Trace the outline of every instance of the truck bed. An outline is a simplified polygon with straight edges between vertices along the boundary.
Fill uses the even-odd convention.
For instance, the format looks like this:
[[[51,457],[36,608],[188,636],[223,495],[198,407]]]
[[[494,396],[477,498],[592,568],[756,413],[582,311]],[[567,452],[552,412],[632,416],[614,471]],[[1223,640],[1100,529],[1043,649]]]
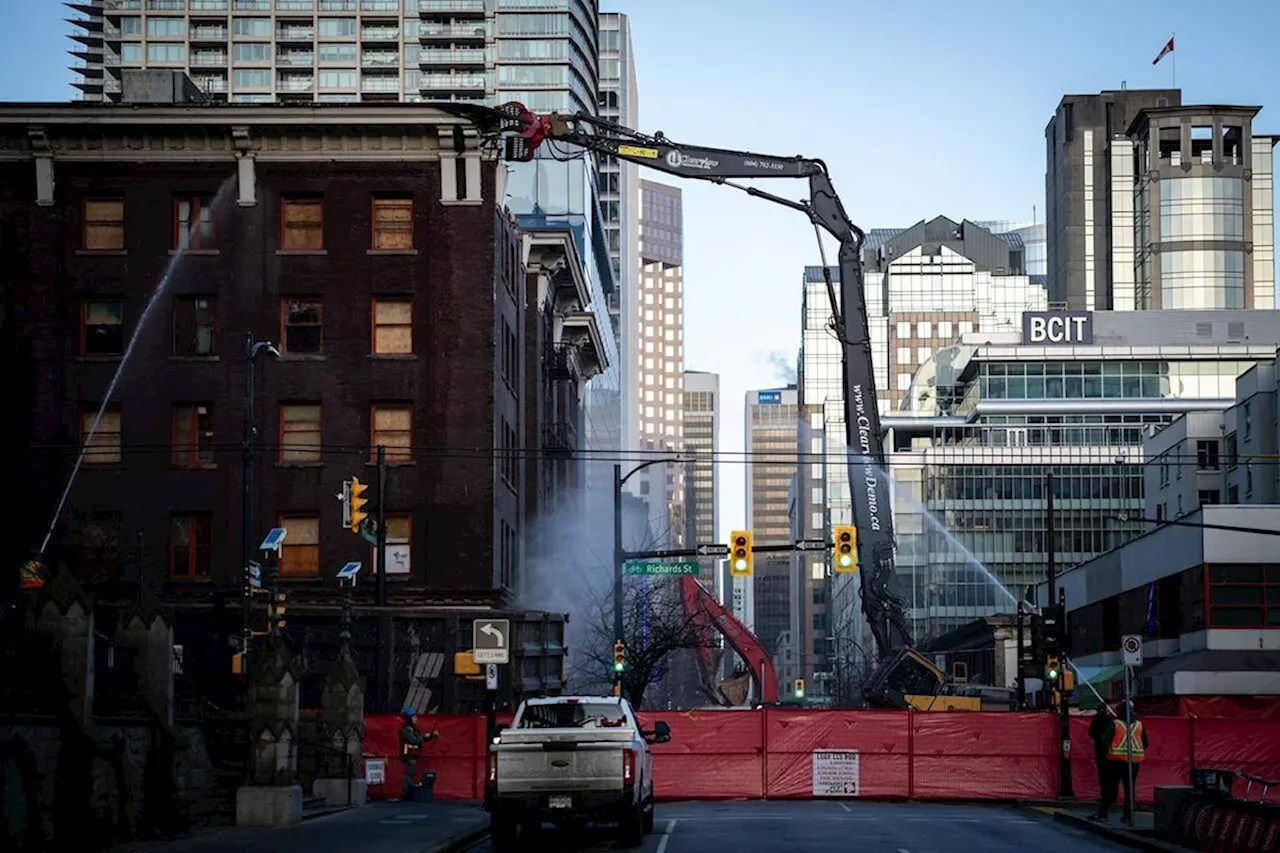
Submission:
[[[630,746],[636,734],[630,727],[587,728],[551,728],[509,729],[503,732],[499,743],[496,747],[498,767],[498,795],[557,792],[604,793],[621,792],[624,786],[623,771],[623,750]]]

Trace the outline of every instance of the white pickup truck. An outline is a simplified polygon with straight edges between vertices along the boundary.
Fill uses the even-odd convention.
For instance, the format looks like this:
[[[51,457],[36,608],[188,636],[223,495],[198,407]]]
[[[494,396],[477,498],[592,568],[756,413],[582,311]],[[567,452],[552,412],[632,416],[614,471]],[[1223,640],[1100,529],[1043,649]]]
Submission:
[[[653,731],[642,730],[628,701],[616,696],[580,696],[528,699],[519,704],[511,726],[501,729],[488,751],[485,805],[491,816],[491,843],[497,853],[514,848],[521,831],[529,832],[547,822],[562,825],[599,821],[618,824],[620,846],[637,848],[653,827],[654,813],[652,766],[649,744],[669,741],[671,731],[665,722],[655,723]]]

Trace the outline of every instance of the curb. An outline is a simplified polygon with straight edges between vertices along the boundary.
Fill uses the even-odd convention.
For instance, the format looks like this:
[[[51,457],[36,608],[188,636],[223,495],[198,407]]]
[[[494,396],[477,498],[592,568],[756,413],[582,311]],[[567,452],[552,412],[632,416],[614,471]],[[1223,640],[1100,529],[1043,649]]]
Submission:
[[[486,825],[467,833],[422,849],[417,853],[459,853],[487,838],[490,833],[490,826]]]
[[[1156,853],[1196,853],[1188,848],[1144,836],[1128,830],[1118,829],[1105,825],[1099,824],[1065,811],[1055,811],[1052,818],[1057,822],[1067,824],[1136,849]]]

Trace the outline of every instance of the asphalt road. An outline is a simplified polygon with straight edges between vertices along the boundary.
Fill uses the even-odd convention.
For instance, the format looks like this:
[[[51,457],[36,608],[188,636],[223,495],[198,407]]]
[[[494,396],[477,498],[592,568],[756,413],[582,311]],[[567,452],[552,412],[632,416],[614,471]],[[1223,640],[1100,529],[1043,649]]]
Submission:
[[[706,853],[710,851],[802,853],[942,853],[1115,853],[1130,849],[1053,822],[1049,817],[1032,816],[1012,808],[988,806],[884,803],[859,801],[771,801],[660,804],[657,808],[654,834],[646,838],[640,853]],[[521,849],[587,853],[614,849],[607,833],[588,830],[573,838],[548,827],[538,839],[523,842]],[[493,850],[486,840],[469,849],[467,853],[489,853]]]

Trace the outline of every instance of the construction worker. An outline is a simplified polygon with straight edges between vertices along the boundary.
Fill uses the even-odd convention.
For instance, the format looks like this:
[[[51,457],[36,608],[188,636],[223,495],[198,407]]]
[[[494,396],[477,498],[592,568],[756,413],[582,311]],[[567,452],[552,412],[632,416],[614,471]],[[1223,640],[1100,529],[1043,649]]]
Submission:
[[[1114,710],[1104,702],[1097,710],[1088,728],[1088,734],[1094,745],[1095,767],[1100,792],[1106,785],[1107,754],[1110,748],[1110,744],[1107,733],[1111,723],[1115,718]]]
[[[403,723],[400,732],[401,759],[403,766],[403,800],[410,800],[412,789],[418,785],[417,766],[423,744],[434,740],[439,736],[437,732],[423,733],[417,728],[415,718],[415,708],[405,708],[402,713]]]
[[[1109,744],[1106,757],[1102,788],[1098,812],[1091,817],[1095,820],[1106,820],[1111,806],[1116,803],[1119,786],[1124,785],[1125,797],[1123,822],[1132,824],[1133,808],[1138,772],[1149,744],[1149,739],[1142,723],[1138,718],[1131,702],[1127,700],[1115,713],[1115,719],[1108,724],[1105,733],[1105,742]]]

